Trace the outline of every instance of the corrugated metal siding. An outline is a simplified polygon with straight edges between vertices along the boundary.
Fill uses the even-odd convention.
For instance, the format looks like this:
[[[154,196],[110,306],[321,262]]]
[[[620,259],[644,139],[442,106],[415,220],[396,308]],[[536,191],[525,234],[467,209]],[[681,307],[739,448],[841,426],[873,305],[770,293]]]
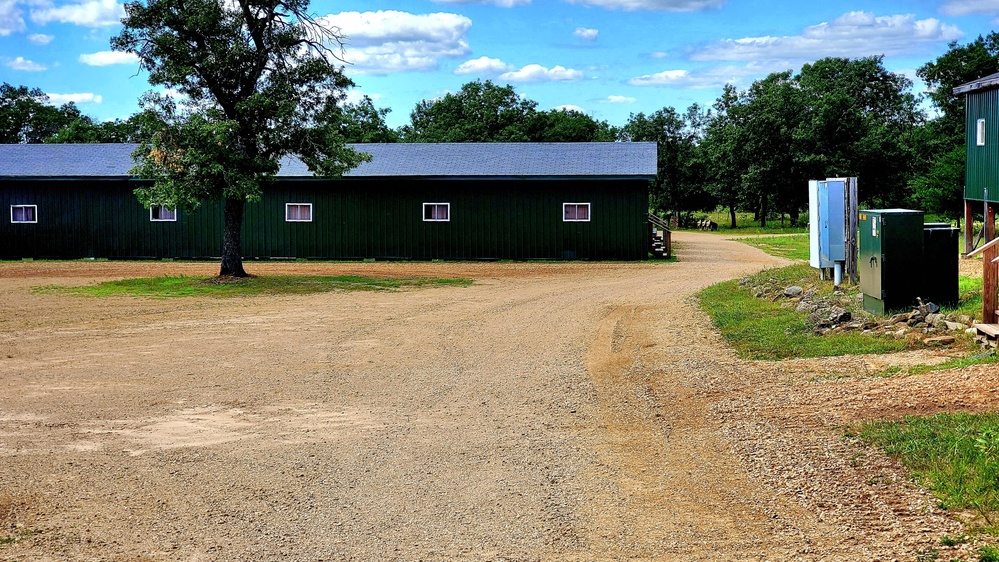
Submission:
[[[647,184],[644,180],[433,180],[368,179],[331,181],[319,180],[283,181],[268,189],[260,202],[247,204],[244,220],[243,247],[246,258],[290,257],[332,259],[389,258],[420,259],[645,259]],[[133,194],[135,182],[120,180],[5,181],[0,186],[0,200],[5,217],[0,222],[0,258],[209,258],[221,254],[222,218],[219,203],[205,204],[192,214],[180,211],[176,222],[152,222]],[[562,221],[562,204],[566,202],[591,202],[591,222],[574,223]],[[16,203],[38,205],[38,224],[10,224],[9,208]],[[450,202],[450,222],[426,222],[421,219],[424,202]],[[312,203],[313,222],[285,222],[285,203]]]
[[[988,188],[988,201],[999,202],[999,88],[968,93],[967,98],[966,143],[967,151],[965,200],[984,200],[984,191]],[[985,139],[985,146],[977,146],[977,119],[985,119],[986,134]]]

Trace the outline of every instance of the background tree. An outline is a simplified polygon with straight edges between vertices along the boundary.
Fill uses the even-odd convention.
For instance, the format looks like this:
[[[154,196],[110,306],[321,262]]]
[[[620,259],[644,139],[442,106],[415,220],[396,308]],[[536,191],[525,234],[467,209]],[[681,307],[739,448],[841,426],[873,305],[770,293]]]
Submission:
[[[616,137],[616,130],[605,121],[600,123],[586,114],[576,110],[554,109],[534,113],[529,123],[527,132],[530,142],[613,142]]]
[[[82,118],[82,114],[72,102],[58,107],[50,106],[48,97],[41,89],[22,86],[13,86],[5,82],[0,85],[0,143],[8,144],[29,143],[40,143],[54,135],[61,129]]]
[[[376,108],[371,98],[366,95],[360,101],[354,104],[346,104],[343,108],[340,124],[340,131],[345,142],[354,143],[391,143],[398,142],[400,138],[399,132],[391,128],[386,123],[385,118],[392,110],[388,108]]]
[[[678,216],[714,207],[714,200],[704,188],[704,170],[698,144],[701,136],[699,129],[703,118],[696,103],[682,116],[673,107],[666,107],[647,115],[643,113],[632,114],[620,131],[619,138],[625,141],[644,141],[657,143],[657,175],[650,188],[650,207],[653,211]]]
[[[733,85],[727,84],[713,106],[714,112],[707,121],[704,138],[701,144],[702,155],[708,163],[705,175],[706,189],[719,203],[729,209],[731,229],[737,228],[737,212],[744,199],[743,176],[748,167],[744,147],[747,126],[745,120],[744,102]]]
[[[803,66],[796,80],[807,103],[804,117],[795,136],[806,175],[812,179],[853,176],[861,177],[860,199],[868,204],[878,206],[895,206],[905,204],[907,196],[906,183],[911,172],[912,138],[923,117],[911,90],[912,82],[902,75],[887,71],[883,66],[881,56],[856,59],[826,58]]]
[[[132,116],[125,120],[119,119],[98,123],[88,116],[83,115],[63,127],[52,136],[45,139],[45,143],[138,143],[151,137],[163,124],[154,112],[144,111]]]
[[[525,142],[530,140],[529,128],[536,112],[537,103],[520,97],[510,85],[499,86],[488,80],[466,83],[457,93],[450,93],[439,99],[421,101],[411,113],[411,123],[403,127],[402,135],[405,142]]]
[[[361,161],[362,155],[345,148],[337,119],[345,88],[352,86],[333,57],[340,38],[308,15],[308,0],[151,0],[126,4],[122,32],[111,40],[112,49],[135,53],[152,83],[174,89],[188,98],[182,108],[168,97],[147,94],[142,107],[157,114],[164,125],[134,153],[139,162],[133,173],[154,183],[135,191],[145,205],[164,205],[192,209],[205,199],[220,199],[224,208],[221,276],[246,276],[242,263],[241,230],[245,203],[259,198],[263,188],[277,173],[281,157],[296,153],[316,175],[335,178]]]
[[[919,135],[913,170],[909,184],[914,200],[926,210],[950,218],[962,218],[965,175],[965,95],[953,95],[953,89],[962,84],[999,72],[999,33],[993,32],[986,37],[979,37],[964,47],[952,42],[945,54],[919,68],[916,73],[928,86],[928,96],[938,112],[937,116],[926,123]]]

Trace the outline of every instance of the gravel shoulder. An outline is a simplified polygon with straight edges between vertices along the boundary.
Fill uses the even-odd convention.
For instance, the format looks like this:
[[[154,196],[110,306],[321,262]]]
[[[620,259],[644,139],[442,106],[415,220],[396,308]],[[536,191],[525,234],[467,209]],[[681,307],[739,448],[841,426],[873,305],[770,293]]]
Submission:
[[[249,263],[250,272],[471,277],[472,287],[231,299],[96,298],[33,293],[31,287],[146,275],[215,273],[215,263],[0,263],[0,540],[0,559],[23,560],[859,560],[914,560],[935,548],[943,559],[968,557],[968,546],[941,547],[940,536],[961,533],[961,524],[882,455],[842,437],[842,427],[860,420],[942,411],[995,409],[999,374],[979,367],[893,379],[870,377],[879,364],[932,360],[930,353],[761,363],[736,359],[697,307],[693,294],[707,285],[784,262],[712,234],[677,232],[677,263]]]

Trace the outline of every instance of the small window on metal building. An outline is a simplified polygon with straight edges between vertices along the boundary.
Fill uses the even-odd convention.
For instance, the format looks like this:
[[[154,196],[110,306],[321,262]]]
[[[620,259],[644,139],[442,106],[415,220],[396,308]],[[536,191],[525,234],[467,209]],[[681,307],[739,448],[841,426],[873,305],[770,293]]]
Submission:
[[[11,205],[11,223],[37,223],[37,205]]]
[[[976,140],[977,146],[985,146],[986,142],[986,134],[985,119],[978,119],[976,123]]]
[[[423,203],[423,221],[443,222],[447,222],[450,220],[449,207],[449,203]]]
[[[566,222],[586,222],[590,221],[590,203],[563,203],[563,220]]]
[[[312,222],[312,203],[286,203],[286,222]]]
[[[177,213],[176,208],[172,209],[165,206],[154,206],[150,208],[150,220],[154,222],[167,221],[177,221]]]

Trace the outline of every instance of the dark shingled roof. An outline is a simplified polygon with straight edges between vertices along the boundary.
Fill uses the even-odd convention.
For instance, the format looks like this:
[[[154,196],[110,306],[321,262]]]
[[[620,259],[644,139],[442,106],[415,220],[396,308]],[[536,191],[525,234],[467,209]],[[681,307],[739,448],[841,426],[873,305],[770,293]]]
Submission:
[[[372,159],[347,173],[345,177],[483,177],[618,177],[651,178],[655,176],[657,165],[657,148],[655,143],[635,142],[631,143],[447,143],[441,144],[415,143],[350,145],[355,149],[372,155]],[[131,155],[137,144],[34,144],[30,145],[0,145],[0,177],[63,177],[127,177],[132,164]],[[312,177],[304,164],[296,158],[286,158],[282,163],[278,177]]]
[[[991,89],[999,87],[999,72],[958,86],[953,89],[953,94],[958,95],[958,94],[967,93],[978,90]]]

